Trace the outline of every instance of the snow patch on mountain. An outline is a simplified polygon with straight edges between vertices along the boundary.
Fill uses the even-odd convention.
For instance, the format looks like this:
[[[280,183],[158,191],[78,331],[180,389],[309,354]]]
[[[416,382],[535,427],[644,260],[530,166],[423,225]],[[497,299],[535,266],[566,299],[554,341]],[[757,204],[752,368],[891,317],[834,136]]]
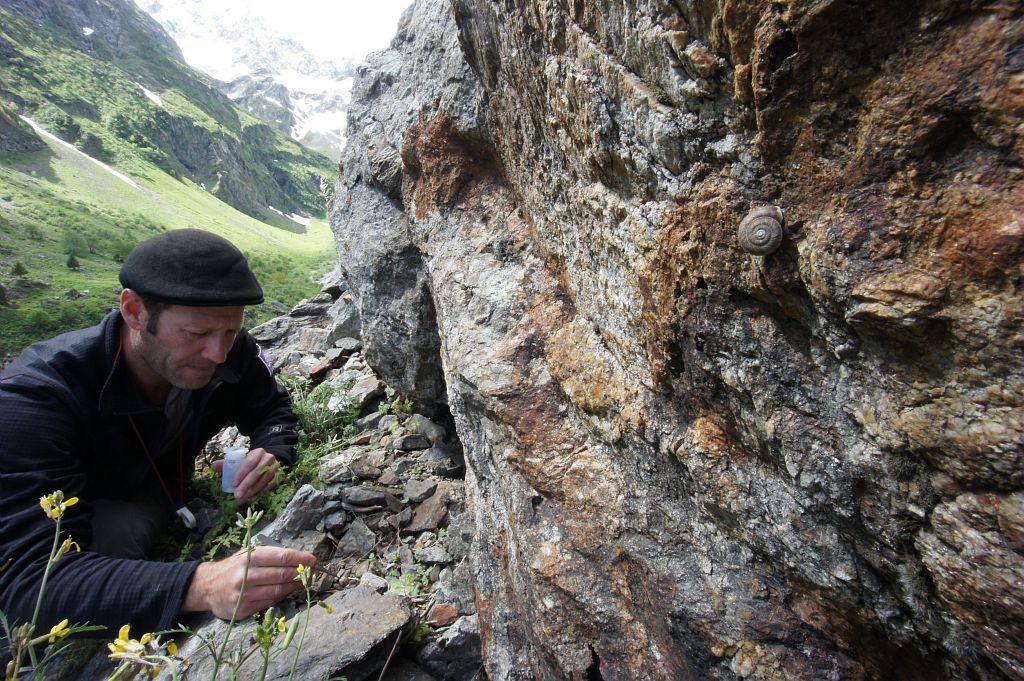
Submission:
[[[346,112],[350,103],[355,60],[318,59],[296,39],[282,33],[254,12],[248,3],[238,0],[216,3],[200,0],[135,0],[138,5],[160,23],[177,42],[187,62],[223,83],[221,90],[248,112],[307,145],[337,160],[345,142]]]
[[[163,107],[163,101],[160,95],[156,94],[140,84],[136,82],[136,85],[140,88],[147,98],[155,104],[159,106]]]

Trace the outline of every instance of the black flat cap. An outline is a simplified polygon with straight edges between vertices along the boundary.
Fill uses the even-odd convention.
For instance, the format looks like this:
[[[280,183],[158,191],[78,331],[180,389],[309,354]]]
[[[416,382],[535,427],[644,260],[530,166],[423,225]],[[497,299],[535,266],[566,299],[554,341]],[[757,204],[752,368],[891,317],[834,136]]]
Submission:
[[[181,229],[166,232],[138,244],[125,259],[119,275],[120,284],[144,296],[168,303],[190,306],[241,306],[261,303],[264,299],[263,293],[242,252],[226,239],[212,233],[196,229]]]

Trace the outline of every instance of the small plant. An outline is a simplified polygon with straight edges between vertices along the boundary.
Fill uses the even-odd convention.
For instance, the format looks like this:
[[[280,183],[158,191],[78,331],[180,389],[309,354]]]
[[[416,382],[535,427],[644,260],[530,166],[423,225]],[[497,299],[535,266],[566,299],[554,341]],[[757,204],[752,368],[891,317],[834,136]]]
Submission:
[[[389,386],[385,388],[385,399],[378,408],[379,413],[383,414],[406,415],[411,414],[413,409],[413,404],[411,400],[402,396],[397,394],[394,388]]]
[[[178,662],[171,657],[177,653],[177,646],[173,641],[161,642],[160,636],[145,632],[139,639],[130,639],[130,625],[121,626],[117,639],[108,644],[109,658],[119,664],[107,681],[119,681],[123,679],[134,679],[139,673],[149,676],[156,676],[163,666],[170,670],[173,678],[177,679]]]
[[[5,678],[9,681],[20,678],[25,673],[35,679],[46,678],[46,669],[67,644],[58,643],[71,634],[82,632],[100,630],[105,627],[75,624],[71,626],[66,618],[50,628],[48,632],[37,635],[36,631],[48,580],[54,565],[65,555],[72,552],[80,552],[80,546],[69,536],[60,541],[60,531],[61,521],[67,509],[79,502],[77,497],[65,498],[63,492],[59,490],[40,498],[39,504],[45,515],[55,522],[55,531],[50,553],[44,569],[33,615],[30,622],[20,625],[10,622],[4,613],[0,610],[0,622],[6,637],[11,658],[6,668]],[[27,669],[21,666],[27,654],[31,664]],[[35,649],[45,645],[41,659]]]
[[[21,277],[28,275],[28,270],[25,266],[21,261],[16,261],[10,273],[14,276]]]
[[[290,625],[286,625],[286,616],[275,617],[274,608],[269,608],[259,619],[253,638],[262,659],[260,674],[260,681],[265,679],[270,662],[290,646],[297,630],[298,618],[294,618]],[[280,634],[285,634],[283,641],[275,646],[276,641]]]
[[[294,656],[289,676],[290,679],[294,678],[296,667],[305,638],[313,605],[312,598],[312,570],[304,565],[298,564],[296,571],[297,573],[295,579],[301,583],[304,589],[306,597],[306,608],[302,631]],[[333,610],[331,606],[321,601],[315,603],[326,610],[327,614],[333,614]]]
[[[414,643],[421,643],[429,633],[430,627],[427,622],[419,622],[416,626],[409,639]]]
[[[409,572],[402,574],[398,574],[396,570],[390,571],[388,580],[392,590],[400,594],[406,595],[410,597],[416,597],[421,595],[426,592],[430,585],[429,575],[430,569],[426,566],[417,564],[417,568],[415,572]]]
[[[70,254],[65,264],[68,269],[79,270],[81,266],[79,261],[74,254]]]
[[[236,623],[239,609],[246,590],[251,559],[254,546],[251,540],[253,529],[262,516],[262,512],[255,512],[250,507],[244,516],[237,514],[236,526],[244,531],[244,548],[246,557],[242,580],[242,585],[230,620],[219,649],[214,658],[214,667],[212,675],[212,681],[216,681],[219,670],[226,660],[225,652],[231,637],[231,633]],[[238,660],[233,667],[236,671],[242,660]]]
[[[330,614],[334,611],[324,602],[312,602],[312,569],[300,563],[296,569],[296,580],[300,581],[305,590],[307,608],[304,617],[297,616],[289,623],[284,615],[278,616],[273,607],[255,615],[256,626],[251,638],[247,637],[245,641],[232,641],[232,633],[238,621],[238,613],[247,589],[252,553],[255,549],[253,533],[263,514],[250,507],[244,516],[240,513],[236,514],[235,524],[243,534],[242,541],[245,553],[245,566],[242,577],[242,585],[226,630],[219,640],[207,638],[186,628],[180,629],[176,632],[199,636],[212,657],[214,665],[210,678],[215,681],[223,671],[231,679],[237,679],[242,666],[254,655],[259,655],[260,665],[258,677],[261,681],[265,680],[270,662],[292,647],[301,622],[303,628],[296,644],[289,680],[294,679],[297,662],[302,650],[312,607],[318,604]],[[140,639],[139,644],[145,645],[148,641]],[[133,658],[135,664],[140,664],[139,659]],[[176,650],[167,649],[172,655]]]

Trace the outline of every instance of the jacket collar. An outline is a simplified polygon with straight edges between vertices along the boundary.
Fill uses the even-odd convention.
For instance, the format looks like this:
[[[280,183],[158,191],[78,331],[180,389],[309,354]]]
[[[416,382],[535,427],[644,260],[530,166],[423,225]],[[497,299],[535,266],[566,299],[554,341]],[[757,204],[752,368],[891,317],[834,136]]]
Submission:
[[[105,379],[98,398],[98,408],[101,413],[121,415],[155,412],[162,412],[163,407],[151,404],[135,385],[130,376],[123,355],[123,348],[121,342],[121,332],[124,323],[119,311],[115,310],[107,315],[101,324],[101,333],[103,341]],[[238,372],[226,362],[217,367],[209,383],[197,391],[202,398],[222,383],[236,383],[241,379]]]

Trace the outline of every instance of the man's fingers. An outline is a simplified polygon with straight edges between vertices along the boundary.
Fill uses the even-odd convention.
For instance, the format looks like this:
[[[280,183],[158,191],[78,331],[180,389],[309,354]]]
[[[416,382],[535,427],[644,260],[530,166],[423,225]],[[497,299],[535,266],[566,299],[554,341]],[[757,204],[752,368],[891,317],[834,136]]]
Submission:
[[[239,464],[234,476],[233,483],[236,488],[240,486],[244,480],[259,463],[265,450],[260,449],[250,451],[242,460]]]
[[[279,547],[257,547],[252,554],[250,569],[257,567],[289,567],[294,570],[300,563],[307,566],[315,566],[316,558],[312,553]]]
[[[275,584],[285,584],[298,583],[296,579],[297,573],[295,565],[290,567],[260,567],[258,568],[250,567],[248,579],[248,584],[256,586]]]
[[[256,449],[249,453],[235,476],[236,499],[240,502],[247,502],[254,496],[264,491],[276,481],[280,467],[276,458],[270,453],[263,449]]]
[[[213,461],[212,466],[213,470],[218,471],[216,472],[221,472],[224,466],[224,460],[222,459]]]
[[[247,602],[258,601],[268,601],[274,603],[298,591],[302,588],[297,582],[292,584],[277,584],[252,587],[246,590],[245,598]]]

